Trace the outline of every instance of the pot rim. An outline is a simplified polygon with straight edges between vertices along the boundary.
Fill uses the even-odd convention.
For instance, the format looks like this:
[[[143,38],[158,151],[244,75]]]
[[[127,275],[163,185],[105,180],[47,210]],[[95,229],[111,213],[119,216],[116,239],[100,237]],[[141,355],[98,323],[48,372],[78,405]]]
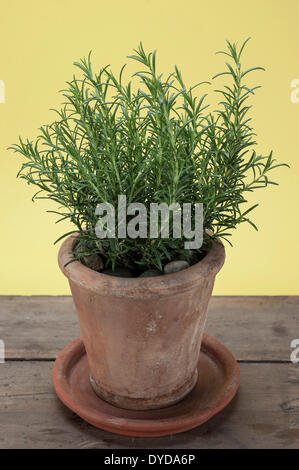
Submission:
[[[208,277],[215,277],[223,265],[225,260],[225,249],[222,243],[218,240],[212,240],[211,248],[202,260],[195,264],[183,270],[173,273],[153,277],[135,278],[125,278],[113,276],[95,271],[89,268],[78,261],[74,261],[66,266],[64,265],[73,259],[73,255],[71,253],[77,240],[79,232],[70,236],[64,240],[59,250],[58,257],[58,263],[61,270],[68,279],[79,287],[101,295],[115,295],[131,297],[136,297],[143,296],[147,293],[169,294],[169,290],[175,292],[184,290],[188,290],[198,283],[199,279],[204,279]]]

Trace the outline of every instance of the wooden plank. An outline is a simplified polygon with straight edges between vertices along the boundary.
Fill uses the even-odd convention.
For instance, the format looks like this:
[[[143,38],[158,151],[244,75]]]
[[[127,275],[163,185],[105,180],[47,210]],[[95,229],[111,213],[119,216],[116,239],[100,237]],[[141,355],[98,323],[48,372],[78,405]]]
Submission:
[[[5,352],[6,360],[11,359],[55,359],[60,350],[75,338],[80,336],[80,331],[71,296],[2,296],[0,299],[0,337],[5,343]]]
[[[206,330],[226,345],[232,352],[238,360],[247,361],[290,361],[290,344],[293,338],[299,338],[298,322],[299,318],[299,296],[238,296],[222,297],[212,297],[209,307],[207,326]]]
[[[285,361],[290,359],[290,343],[293,338],[298,337],[299,300],[297,296],[283,297],[212,297],[209,307],[208,320],[206,330],[225,344],[234,354],[238,360],[247,361]],[[80,334],[71,296],[35,296],[31,297],[13,296],[1,296],[0,301],[0,339],[5,341],[7,359],[54,359],[62,348]]]
[[[108,449],[127,448],[151,448],[155,449],[182,448],[298,448],[299,436],[299,364],[260,364],[244,363],[240,364],[241,374],[241,385],[237,395],[228,407],[208,422],[199,427],[187,432],[169,437],[153,438],[134,438],[116,435],[94,428],[86,423],[60,403],[53,390],[51,379],[52,362],[17,362],[0,363],[0,448],[103,448]]]

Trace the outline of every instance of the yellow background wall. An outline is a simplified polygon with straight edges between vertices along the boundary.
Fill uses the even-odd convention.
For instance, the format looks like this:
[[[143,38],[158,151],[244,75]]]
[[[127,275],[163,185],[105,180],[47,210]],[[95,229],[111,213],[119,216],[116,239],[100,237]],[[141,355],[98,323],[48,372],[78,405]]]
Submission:
[[[226,38],[234,41],[252,37],[246,52],[245,61],[249,66],[264,65],[267,72],[256,72],[250,79],[264,85],[253,100],[255,107],[253,116],[260,149],[264,153],[272,148],[279,159],[290,164],[292,169],[279,168],[274,175],[281,185],[257,192],[250,200],[261,204],[252,218],[259,227],[259,233],[244,224],[232,236],[234,248],[227,247],[227,261],[217,280],[214,293],[220,295],[276,295],[299,294],[298,282],[299,252],[298,248],[299,104],[291,101],[291,81],[299,78],[299,0],[252,0],[248,3],[237,0],[215,0],[211,2],[200,0],[130,0],[126,1],[80,0],[11,0],[0,4],[0,78],[5,84],[5,103],[0,103],[0,181],[1,203],[0,294],[69,294],[68,286],[57,266],[57,247],[52,243],[66,228],[62,224],[54,225],[54,216],[45,212],[49,207],[46,202],[30,202],[34,190],[15,177],[22,161],[18,155],[6,150],[20,136],[34,138],[40,125],[48,122],[55,116],[48,108],[58,106],[61,101],[58,91],[73,74],[73,62],[93,50],[93,64],[100,66],[110,63],[114,70],[118,69],[141,39],[147,51],[157,48],[160,71],[169,72],[176,62],[188,83],[209,79],[223,68],[223,56],[215,56],[215,51],[222,49]]]

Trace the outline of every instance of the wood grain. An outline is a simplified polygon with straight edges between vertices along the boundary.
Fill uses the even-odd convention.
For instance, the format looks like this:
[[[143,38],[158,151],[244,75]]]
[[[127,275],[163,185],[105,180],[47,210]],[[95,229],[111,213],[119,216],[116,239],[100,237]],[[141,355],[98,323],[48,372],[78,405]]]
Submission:
[[[293,338],[299,337],[298,325],[299,313],[299,297],[282,297],[212,297],[209,307],[206,331],[214,336],[226,345],[240,361],[290,361],[290,343]],[[5,341],[6,353],[6,359],[23,359],[30,360],[55,359],[62,348],[80,334],[76,316],[71,297],[65,296],[58,297],[44,296],[23,297],[13,296],[2,296],[0,300],[0,338]]]
[[[54,360],[62,348],[80,334],[76,316],[71,297],[66,296],[58,297],[42,296],[30,297],[0,296],[0,339],[5,341],[6,363],[0,365],[0,448],[76,448],[129,449],[148,448],[152,449],[189,448],[199,449],[230,448],[299,448],[299,364],[290,363],[290,344],[292,339],[299,338],[298,322],[299,310],[299,297],[212,297],[210,304],[206,331],[224,343],[234,354],[239,361],[241,373],[241,385],[237,395],[227,408],[202,426],[182,434],[160,438],[132,438],[109,433],[92,427],[65,407],[56,397],[51,380],[51,371]]]
[[[298,391],[299,375],[299,368],[292,364],[241,364],[241,385],[236,397],[225,410],[205,424],[185,433],[168,437],[154,438],[134,438],[121,436],[96,429],[86,423],[60,403],[53,390],[51,379],[52,362],[26,362],[11,362],[1,365],[0,398],[0,448],[102,448],[106,449],[127,448],[199,448],[298,448],[299,436],[299,395]]]

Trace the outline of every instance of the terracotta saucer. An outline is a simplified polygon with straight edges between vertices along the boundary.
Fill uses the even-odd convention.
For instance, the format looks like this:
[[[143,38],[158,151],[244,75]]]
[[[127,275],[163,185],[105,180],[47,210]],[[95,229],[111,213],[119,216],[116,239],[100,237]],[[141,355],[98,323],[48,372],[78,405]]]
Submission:
[[[63,403],[86,421],[96,427],[118,434],[134,436],[161,436],[179,433],[193,428],[205,422],[225,407],[233,398],[238,388],[240,379],[239,370],[236,360],[227,348],[211,336],[204,334],[198,367],[199,371],[198,381],[194,389],[181,402],[163,409],[144,411],[135,411],[122,409],[109,404],[97,396],[92,389],[89,379],[89,369],[84,346],[81,338],[76,339],[65,348],[59,355],[53,367],[53,383],[57,394]]]

